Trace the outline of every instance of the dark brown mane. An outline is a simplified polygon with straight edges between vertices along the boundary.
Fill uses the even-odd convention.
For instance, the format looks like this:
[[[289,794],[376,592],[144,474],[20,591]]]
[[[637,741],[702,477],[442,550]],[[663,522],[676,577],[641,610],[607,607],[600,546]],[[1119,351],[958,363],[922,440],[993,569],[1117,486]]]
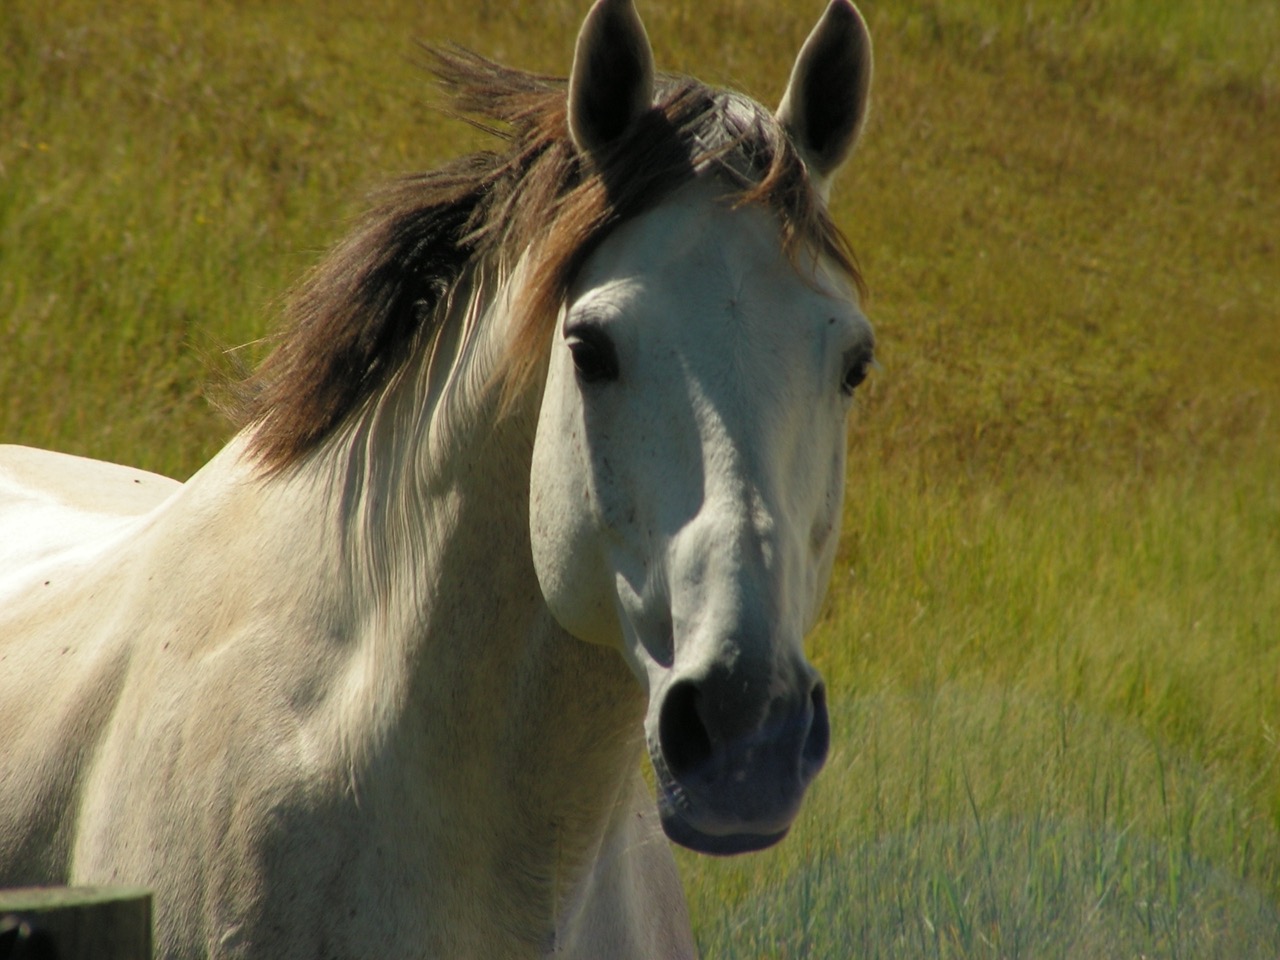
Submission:
[[[244,384],[241,420],[254,426],[250,450],[265,468],[275,470],[293,463],[321,442],[341,421],[375,397],[420,345],[430,339],[447,311],[440,307],[469,266],[495,256],[510,265],[536,244],[536,259],[523,292],[501,381],[505,397],[520,395],[537,377],[551,325],[580,265],[616,225],[652,207],[713,161],[744,184],[740,203],[762,203],[778,212],[789,253],[808,245],[826,254],[862,287],[852,252],[811,189],[801,160],[773,119],[745,98],[686,79],[664,79],[658,103],[610,153],[588,161],[579,154],[566,131],[566,82],[507,68],[459,49],[432,51],[434,69],[456,110],[506,142],[504,152],[478,152],[433,171],[400,179],[381,191],[375,206],[303,281],[289,300],[285,326],[272,353]]]

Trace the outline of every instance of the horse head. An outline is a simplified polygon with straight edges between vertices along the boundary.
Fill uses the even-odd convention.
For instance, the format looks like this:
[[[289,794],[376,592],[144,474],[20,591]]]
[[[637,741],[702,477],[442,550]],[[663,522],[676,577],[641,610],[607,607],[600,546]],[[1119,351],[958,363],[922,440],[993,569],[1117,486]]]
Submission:
[[[855,390],[872,362],[873,338],[850,277],[811,243],[788,249],[786,224],[764,204],[746,202],[731,159],[705,167],[652,208],[612,229],[577,270],[554,331],[534,450],[529,513],[534,560],[542,592],[558,624],[579,640],[618,647],[647,691],[646,740],[656,775],[661,819],[669,838],[698,851],[731,854],[766,847],[785,835],[828,751],[829,734],[824,685],[803,651],[803,638],[819,613],[838,540],[845,470],[846,423]],[[727,96],[725,158],[733,151],[735,127],[768,124],[803,162],[802,188],[824,202],[831,177],[854,148],[866,114],[871,57],[866,25],[849,0],[833,0],[800,52],[779,110],[771,115],[743,97]],[[656,84],[650,45],[630,0],[599,0],[582,26],[569,87],[568,124],[586,164],[605,155],[650,112]]]

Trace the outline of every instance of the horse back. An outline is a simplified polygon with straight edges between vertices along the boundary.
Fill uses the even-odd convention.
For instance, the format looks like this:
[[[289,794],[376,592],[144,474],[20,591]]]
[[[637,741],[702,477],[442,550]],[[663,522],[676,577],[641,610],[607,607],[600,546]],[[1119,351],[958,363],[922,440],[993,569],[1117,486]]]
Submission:
[[[0,444],[0,493],[6,496],[16,493],[59,503],[69,508],[99,513],[135,515],[151,509],[180,486],[178,482],[154,473],[123,465],[58,452],[15,445]]]
[[[121,522],[149,512],[182,486],[175,481],[140,469],[61,453],[11,445],[0,445],[0,585],[7,576],[33,563],[72,547],[86,546],[121,526]]]

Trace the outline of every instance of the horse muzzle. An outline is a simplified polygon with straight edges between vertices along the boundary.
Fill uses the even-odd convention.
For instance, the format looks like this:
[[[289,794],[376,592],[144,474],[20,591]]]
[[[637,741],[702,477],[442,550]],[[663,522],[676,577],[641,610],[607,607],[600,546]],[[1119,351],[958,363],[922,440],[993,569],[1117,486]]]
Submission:
[[[829,728],[824,685],[813,669],[804,663],[784,694],[767,680],[748,677],[733,669],[710,669],[699,675],[678,677],[665,687],[651,710],[657,725],[650,724],[649,749],[657,780],[658,804],[663,829],[671,840],[698,852],[725,855],[765,849],[786,836],[807,788],[822,767],[829,748]]]

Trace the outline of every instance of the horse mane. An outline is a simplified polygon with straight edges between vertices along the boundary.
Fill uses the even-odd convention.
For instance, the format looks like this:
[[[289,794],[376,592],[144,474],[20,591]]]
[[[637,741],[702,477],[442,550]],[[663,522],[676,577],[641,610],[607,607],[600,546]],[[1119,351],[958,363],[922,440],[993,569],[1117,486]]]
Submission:
[[[792,257],[805,247],[826,255],[862,291],[862,281],[851,249],[811,187],[801,159],[773,117],[749,99],[684,78],[662,77],[656,104],[603,156],[581,156],[567,132],[567,81],[511,69],[456,47],[429,50],[432,70],[448,96],[453,112],[505,142],[505,151],[479,151],[434,170],[401,178],[378,191],[374,205],[297,287],[286,302],[285,321],[266,360],[237,388],[236,419],[250,427],[249,453],[269,472],[290,466],[318,446],[340,423],[370,402],[446,320],[451,295],[471,267],[485,261],[511,266],[529,249],[535,253],[523,290],[513,299],[519,315],[497,380],[507,401],[521,395],[537,378],[551,327],[578,268],[615,226],[651,208],[711,163],[743,187],[736,203],[764,203],[779,215],[784,246]]]

